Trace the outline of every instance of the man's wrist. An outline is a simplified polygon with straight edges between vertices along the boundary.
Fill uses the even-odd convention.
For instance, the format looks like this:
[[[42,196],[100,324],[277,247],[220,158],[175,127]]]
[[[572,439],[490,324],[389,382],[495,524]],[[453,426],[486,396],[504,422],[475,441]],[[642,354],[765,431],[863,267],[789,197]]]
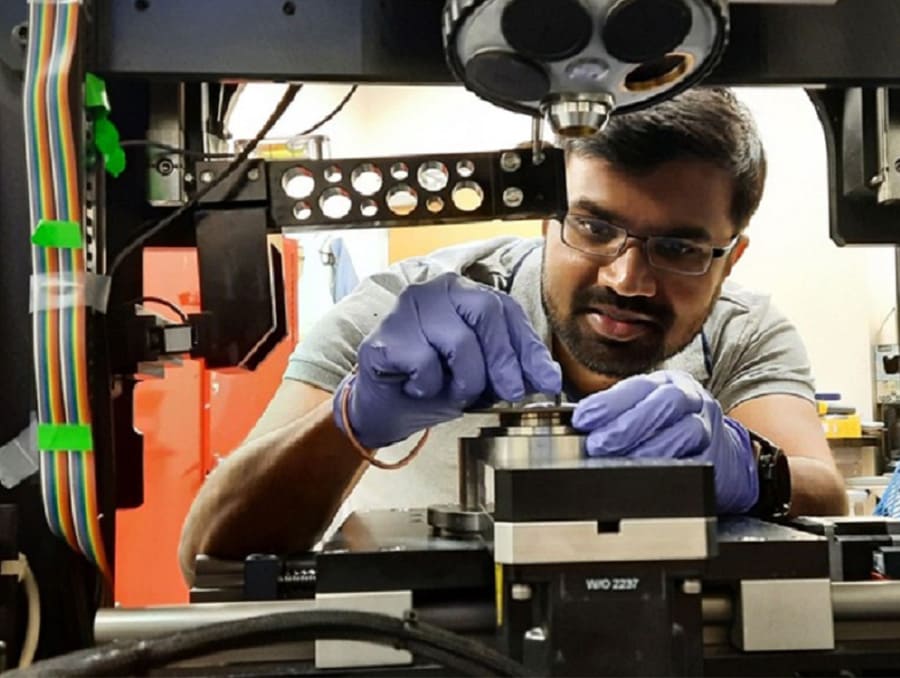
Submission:
[[[791,482],[790,471],[787,458],[782,449],[765,437],[748,429],[749,434],[757,465],[759,484],[759,498],[749,514],[763,518],[779,518],[788,515],[790,509],[791,495]]]
[[[342,409],[342,400],[344,396],[344,391],[349,388],[352,388],[352,383],[355,379],[355,373],[351,372],[346,375],[338,385],[333,394],[332,401],[332,408],[333,418],[339,430],[346,435],[345,425],[350,425],[350,422],[344,420]]]

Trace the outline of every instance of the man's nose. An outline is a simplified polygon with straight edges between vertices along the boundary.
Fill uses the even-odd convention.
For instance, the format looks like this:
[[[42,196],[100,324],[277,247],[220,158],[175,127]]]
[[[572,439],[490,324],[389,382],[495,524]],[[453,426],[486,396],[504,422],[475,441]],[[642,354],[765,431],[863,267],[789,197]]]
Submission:
[[[599,268],[598,273],[598,283],[611,288],[617,293],[623,296],[641,296],[650,297],[655,296],[657,289],[657,279],[647,260],[642,241],[637,240],[630,240],[627,244],[625,250],[615,259],[608,264]]]

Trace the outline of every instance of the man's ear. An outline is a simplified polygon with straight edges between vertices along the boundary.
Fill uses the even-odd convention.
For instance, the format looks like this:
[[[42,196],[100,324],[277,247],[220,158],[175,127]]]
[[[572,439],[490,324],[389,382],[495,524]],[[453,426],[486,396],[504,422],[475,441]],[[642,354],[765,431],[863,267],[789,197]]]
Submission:
[[[725,276],[730,275],[733,266],[739,261],[749,244],[750,240],[746,234],[741,234],[738,238],[738,240],[728,259],[725,270]]]

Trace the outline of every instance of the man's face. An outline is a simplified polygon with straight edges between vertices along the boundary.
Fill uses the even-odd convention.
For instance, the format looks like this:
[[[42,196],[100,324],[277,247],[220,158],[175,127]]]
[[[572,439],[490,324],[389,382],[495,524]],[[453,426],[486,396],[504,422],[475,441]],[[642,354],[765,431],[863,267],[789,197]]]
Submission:
[[[558,347],[564,352],[563,363],[574,362],[597,374],[613,377],[625,377],[651,370],[665,359],[681,351],[701,329],[720,292],[721,285],[745,245],[744,237],[732,253],[713,259],[709,271],[702,275],[687,275],[651,268],[640,241],[629,239],[625,251],[615,258],[598,258],[569,247],[561,240],[561,223],[553,221],[547,222],[542,281],[543,303]],[[646,173],[635,175],[618,170],[603,159],[572,156],[568,159],[567,182],[570,215],[598,219],[626,229],[631,235],[686,237],[708,246],[727,247],[737,230],[730,217],[733,186],[728,174],[711,163],[698,160],[669,161]]]

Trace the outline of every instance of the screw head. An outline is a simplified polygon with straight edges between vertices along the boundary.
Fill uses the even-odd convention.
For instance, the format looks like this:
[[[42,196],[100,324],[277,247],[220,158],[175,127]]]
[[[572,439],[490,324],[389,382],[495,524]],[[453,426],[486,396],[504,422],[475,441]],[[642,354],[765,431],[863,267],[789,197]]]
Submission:
[[[691,595],[697,595],[702,593],[702,582],[697,579],[685,579],[682,585],[682,590],[684,594]]]
[[[213,181],[214,175],[211,170],[205,170],[201,172],[199,178],[202,183],[210,183]]]
[[[534,642],[545,642],[547,639],[546,633],[542,627],[534,627],[525,631],[524,638],[526,640]]]
[[[29,27],[27,22],[21,22],[13,27],[11,37],[12,41],[23,48],[27,47],[29,35]]]
[[[258,168],[254,167],[248,170],[247,175],[247,179],[250,181],[257,181],[260,177],[260,172]]]
[[[508,207],[514,208],[520,206],[524,200],[524,193],[519,187],[509,187],[504,190],[502,197],[504,204]]]
[[[156,164],[156,169],[159,174],[166,176],[170,174],[174,171],[174,164],[171,159],[167,158],[161,158]]]
[[[500,159],[500,164],[502,169],[507,172],[516,172],[521,166],[522,160],[519,153],[512,151],[507,151],[502,153]]]
[[[532,596],[532,587],[528,584],[513,583],[510,592],[512,600],[521,601],[530,600]]]

